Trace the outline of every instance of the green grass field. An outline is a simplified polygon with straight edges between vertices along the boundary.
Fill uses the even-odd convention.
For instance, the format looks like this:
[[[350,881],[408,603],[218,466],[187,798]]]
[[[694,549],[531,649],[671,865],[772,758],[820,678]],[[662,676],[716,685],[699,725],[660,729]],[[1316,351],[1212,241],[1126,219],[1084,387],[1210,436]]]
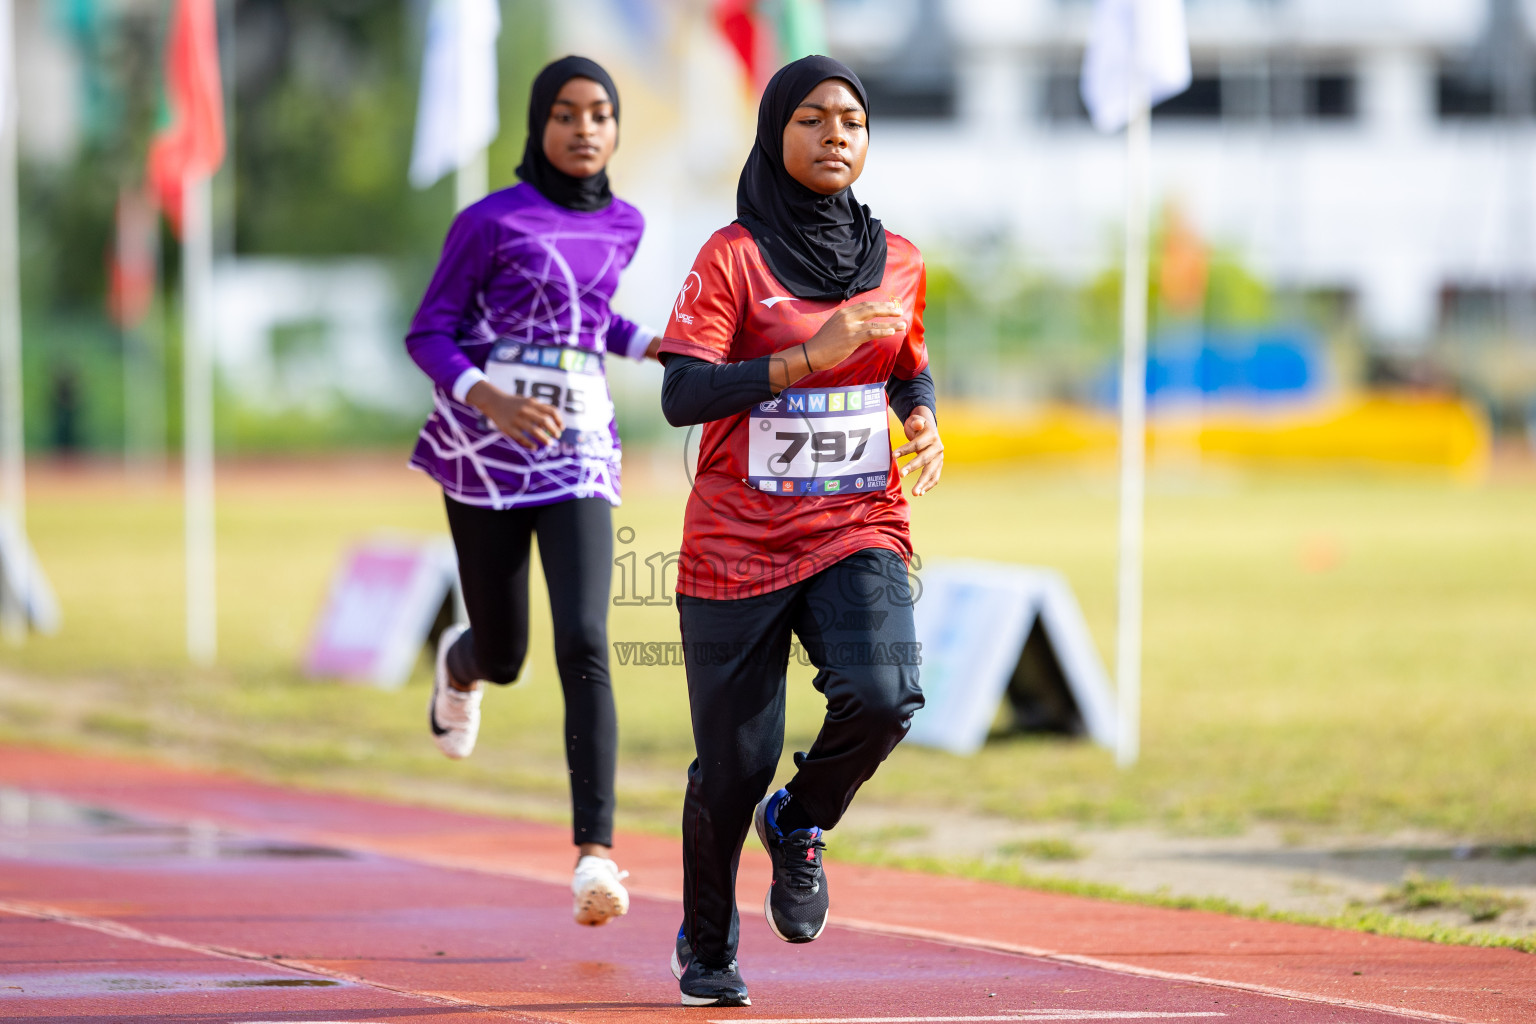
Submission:
[[[1346,472],[1264,475],[1221,471],[1152,481],[1147,530],[1144,756],[1135,771],[1117,771],[1108,753],[1080,741],[1002,737],[971,759],[903,746],[864,792],[868,802],[967,810],[1028,819],[1108,824],[1138,822],[1197,832],[1238,832],[1251,822],[1373,833],[1420,826],[1479,841],[1530,842],[1536,824],[1536,484],[1526,475],[1470,487],[1425,477]],[[479,751],[464,764],[442,760],[423,733],[426,660],[406,690],[389,692],[305,680],[296,668],[331,572],[347,542],[379,530],[443,532],[439,493],[418,474],[370,461],[229,467],[221,481],[219,517],[220,667],[203,673],[184,666],[180,518],[175,488],[131,485],[114,472],[35,473],[29,514],[32,537],[65,609],[64,632],[2,653],[0,737],[157,754],[297,782],[563,818],[561,708],[542,601],[535,601],[532,684],[489,696]],[[1026,465],[951,470],[935,493],[915,503],[915,540],[922,558],[972,557],[1055,566],[1071,579],[1105,660],[1112,663],[1115,492],[1105,471]],[[682,670],[614,666],[621,721],[621,825],[675,829],[683,771],[691,755]],[[667,471],[634,480],[614,523],[632,528],[638,558],[677,549],[683,490]],[[677,639],[674,607],[615,607],[609,633],[614,641]],[[806,747],[820,717],[808,670],[792,670],[788,752]]]

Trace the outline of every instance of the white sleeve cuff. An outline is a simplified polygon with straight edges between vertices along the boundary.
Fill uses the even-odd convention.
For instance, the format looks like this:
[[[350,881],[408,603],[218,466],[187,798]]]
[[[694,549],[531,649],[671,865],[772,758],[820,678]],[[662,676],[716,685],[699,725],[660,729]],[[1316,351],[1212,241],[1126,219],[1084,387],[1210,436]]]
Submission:
[[[656,336],[656,332],[642,325],[636,325],[636,330],[630,341],[626,355],[629,358],[642,361],[646,358],[646,352],[651,342]]]
[[[478,368],[472,366],[462,372],[455,381],[451,389],[451,394],[454,399],[462,403],[466,401],[467,392],[477,383],[488,380],[486,374]]]

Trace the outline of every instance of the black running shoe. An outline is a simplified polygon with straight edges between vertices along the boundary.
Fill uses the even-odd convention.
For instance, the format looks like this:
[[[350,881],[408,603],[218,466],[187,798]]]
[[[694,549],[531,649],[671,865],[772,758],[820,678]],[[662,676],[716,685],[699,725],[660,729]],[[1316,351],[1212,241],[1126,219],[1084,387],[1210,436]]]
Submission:
[[[754,811],[754,823],[758,837],[769,854],[773,868],[773,880],[765,900],[765,917],[776,935],[789,943],[813,942],[825,928],[829,913],[829,896],[820,852],[825,848],[821,829],[814,827],[783,834],[775,824],[775,812],[788,792],[782,789],[765,798]]]
[[[679,980],[682,1005],[700,1007],[724,1006],[729,1007],[743,1007],[751,1005],[746,985],[740,975],[734,960],[724,967],[714,968],[703,965],[695,958],[689,958]]]
[[[671,970],[674,977],[680,981],[685,970],[693,955],[691,946],[685,936],[684,927],[680,926],[671,960]]]

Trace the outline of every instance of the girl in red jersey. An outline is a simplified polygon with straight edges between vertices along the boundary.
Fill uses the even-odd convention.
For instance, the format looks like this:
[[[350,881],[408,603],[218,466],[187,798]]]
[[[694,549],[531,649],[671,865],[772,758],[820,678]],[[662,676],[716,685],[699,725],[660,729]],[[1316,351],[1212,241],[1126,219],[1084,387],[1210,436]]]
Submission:
[[[862,171],[868,143],[866,94],[856,74],[837,61],[814,55],[787,65],[772,78],[761,101],[756,142],[740,178],[737,221],[710,236],[686,279],[661,344],[664,413],[673,425],[704,424],[697,472],[687,508],[679,574],[679,609],[697,758],[690,767],[684,814],[685,915],[672,959],[685,1005],[749,1005],[735,961],[739,926],[734,896],[740,850],[753,824],[774,865],[764,913],[772,930],[787,942],[811,942],[825,927],[830,902],[821,862],[822,830],[836,825],[858,789],[897,744],[922,703],[907,564],[912,553],[901,477],[917,473],[915,496],[938,482],[943,459],[921,322],[926,280],[921,256],[910,242],[886,231],[849,190]],[[823,728],[785,787],[765,797],[782,752],[786,672],[793,633],[819,671],[813,683],[828,702]],[[887,406],[901,420],[908,443],[891,452]],[[898,473],[894,455],[915,455]]]

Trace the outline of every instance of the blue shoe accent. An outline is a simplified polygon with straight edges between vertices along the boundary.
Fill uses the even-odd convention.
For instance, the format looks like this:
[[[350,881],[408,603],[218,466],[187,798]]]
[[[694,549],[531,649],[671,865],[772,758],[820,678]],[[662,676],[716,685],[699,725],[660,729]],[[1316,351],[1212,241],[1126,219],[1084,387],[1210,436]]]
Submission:
[[[784,800],[788,799],[789,795],[787,788],[782,788],[769,797],[765,803],[765,819],[768,827],[775,836],[782,838],[782,831],[778,828],[776,820],[777,810]]]
[[[679,927],[671,959],[671,970],[674,977],[681,980],[683,974],[693,957],[692,949],[685,936],[685,925]]]

